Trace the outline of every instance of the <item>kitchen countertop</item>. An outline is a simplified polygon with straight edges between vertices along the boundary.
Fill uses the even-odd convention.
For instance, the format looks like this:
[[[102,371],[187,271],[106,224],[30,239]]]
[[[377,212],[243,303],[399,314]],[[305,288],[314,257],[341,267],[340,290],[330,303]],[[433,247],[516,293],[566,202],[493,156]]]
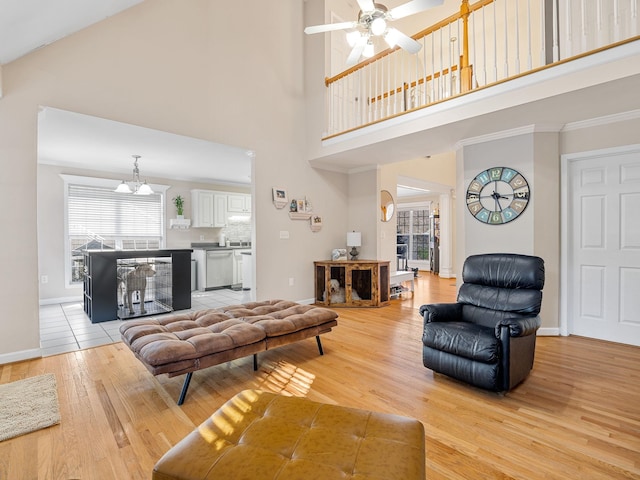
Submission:
[[[220,246],[217,242],[207,243],[192,243],[191,246],[194,250],[231,250],[242,249],[244,250],[251,249],[251,243],[242,242],[234,242],[229,246]]]

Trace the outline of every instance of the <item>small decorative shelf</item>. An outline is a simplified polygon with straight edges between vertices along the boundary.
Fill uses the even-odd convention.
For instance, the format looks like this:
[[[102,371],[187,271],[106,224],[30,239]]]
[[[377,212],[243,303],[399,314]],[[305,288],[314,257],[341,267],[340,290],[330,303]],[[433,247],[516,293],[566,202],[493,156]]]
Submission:
[[[310,212],[289,212],[289,215],[290,219],[295,220],[309,220],[311,217],[312,213]]]
[[[189,219],[170,219],[170,228],[175,229],[187,229],[189,228],[191,224],[191,220]]]

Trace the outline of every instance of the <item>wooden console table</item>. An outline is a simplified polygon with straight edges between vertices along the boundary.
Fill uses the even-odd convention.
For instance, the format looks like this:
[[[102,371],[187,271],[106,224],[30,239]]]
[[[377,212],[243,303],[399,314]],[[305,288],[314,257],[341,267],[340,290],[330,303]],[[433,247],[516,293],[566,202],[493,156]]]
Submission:
[[[389,261],[365,260],[350,261],[346,260],[339,261],[314,261],[315,282],[315,302],[320,305],[336,307],[378,307],[388,305],[390,301],[390,278]],[[339,288],[332,290],[332,283]]]

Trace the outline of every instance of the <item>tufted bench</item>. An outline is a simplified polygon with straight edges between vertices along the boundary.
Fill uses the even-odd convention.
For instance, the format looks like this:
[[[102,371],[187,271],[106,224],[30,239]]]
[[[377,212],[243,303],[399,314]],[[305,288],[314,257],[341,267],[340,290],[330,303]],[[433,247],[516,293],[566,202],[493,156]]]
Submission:
[[[177,314],[151,319],[127,321],[120,327],[121,339],[153,375],[166,374],[171,377],[187,373],[178,404],[183,404],[193,371],[202,369],[250,355],[254,355],[254,370],[257,370],[257,353],[300,340],[315,336],[320,354],[324,354],[319,335],[329,332],[337,323],[337,314],[331,309],[281,300],[271,300]]]
[[[314,402],[304,398],[283,396],[255,390],[246,390],[233,397],[191,433],[168,451],[155,465],[152,476],[153,480],[186,479],[259,479],[388,480],[392,479],[425,480],[425,432],[422,423],[410,418]]]

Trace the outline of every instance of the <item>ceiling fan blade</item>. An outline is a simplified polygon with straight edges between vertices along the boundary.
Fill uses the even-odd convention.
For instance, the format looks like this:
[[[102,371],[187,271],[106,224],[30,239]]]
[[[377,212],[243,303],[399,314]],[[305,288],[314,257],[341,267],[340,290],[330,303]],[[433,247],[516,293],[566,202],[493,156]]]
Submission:
[[[357,0],[357,2],[362,12],[371,12],[375,10],[375,6],[373,0]]]
[[[309,34],[321,33],[326,32],[340,30],[344,30],[354,28],[357,26],[357,22],[352,21],[350,22],[345,22],[329,24],[312,26],[307,27],[304,29],[304,33]]]
[[[397,45],[409,53],[414,54],[420,51],[423,45],[412,38],[394,28],[389,28],[384,38],[391,48]]]
[[[413,0],[398,6],[392,9],[388,12],[388,16],[394,20],[402,18],[422,11],[431,8],[442,5],[445,0]]]
[[[364,41],[360,41],[356,43],[348,57],[345,65],[349,68],[357,64],[361,56],[366,45],[366,38]]]

